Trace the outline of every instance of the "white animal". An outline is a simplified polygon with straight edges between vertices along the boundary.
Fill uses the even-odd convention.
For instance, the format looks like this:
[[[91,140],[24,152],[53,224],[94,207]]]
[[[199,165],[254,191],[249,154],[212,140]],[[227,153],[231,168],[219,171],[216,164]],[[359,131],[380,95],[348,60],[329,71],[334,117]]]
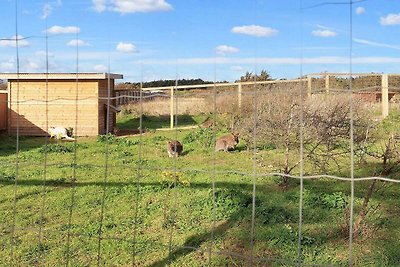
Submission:
[[[59,140],[63,139],[71,141],[76,140],[68,135],[71,135],[72,133],[72,129],[66,129],[68,128],[57,126],[59,127],[51,127],[50,130],[50,138],[54,138]]]

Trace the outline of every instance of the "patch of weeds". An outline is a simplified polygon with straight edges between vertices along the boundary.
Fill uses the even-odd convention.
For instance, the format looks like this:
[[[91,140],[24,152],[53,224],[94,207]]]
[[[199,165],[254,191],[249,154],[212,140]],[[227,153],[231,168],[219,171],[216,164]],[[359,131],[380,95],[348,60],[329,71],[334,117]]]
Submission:
[[[271,243],[282,245],[287,245],[294,244],[298,242],[298,232],[289,224],[284,224],[282,228],[281,226],[278,231],[276,228],[274,231],[269,232],[269,236],[268,238],[273,242]],[[301,244],[304,246],[311,246],[316,244],[317,242],[315,238],[308,236],[303,233],[302,238]]]
[[[198,128],[197,130],[189,132],[183,139],[184,144],[185,143],[192,143],[197,142],[200,146],[204,148],[210,148],[213,142],[213,130],[209,128]]]
[[[72,177],[71,176],[67,177],[59,177],[54,180],[48,182],[54,185],[65,185],[70,184],[76,180]]]
[[[88,237],[95,236],[99,235],[100,231],[100,226],[99,222],[95,221],[91,221],[90,223],[83,227],[83,232],[84,234],[90,236]]]
[[[304,205],[311,207],[321,207],[327,209],[344,209],[348,203],[347,200],[347,196],[342,192],[335,192],[330,194],[328,193],[314,193],[309,190],[305,189],[303,192],[303,197]],[[298,196],[291,196],[290,198],[294,200],[298,200]]]
[[[97,142],[100,143],[116,143],[118,140],[118,138],[114,135],[111,133],[106,133],[108,134],[100,135],[97,137]]]
[[[42,245],[35,245],[30,247],[25,251],[24,255],[25,261],[26,261],[33,265],[37,265],[38,261],[38,260],[40,257],[40,256],[45,254],[49,251],[49,247],[46,245],[40,244]]]
[[[139,140],[134,140],[126,138],[121,138],[117,139],[117,145],[120,146],[129,146],[127,147],[137,145],[139,142]]]
[[[263,144],[257,147],[258,149],[267,151],[271,150],[275,150],[277,148],[276,145],[271,143],[266,143],[268,144]]]
[[[153,143],[160,144],[158,143],[163,142],[167,140],[168,139],[164,136],[155,136],[151,139],[151,143]]]
[[[348,203],[347,203],[346,199],[346,195],[342,192],[335,192],[331,194],[323,193],[320,196],[321,203],[323,207],[330,209],[341,209],[345,208]]]
[[[0,170],[0,180],[7,181],[14,181],[16,177],[15,171]]]
[[[125,158],[122,160],[122,164],[124,165],[128,165],[131,164],[134,160],[131,158]]]
[[[162,228],[164,229],[168,229],[172,227],[176,228],[175,227],[177,226],[176,221],[176,210],[172,209],[165,217],[162,224]]]
[[[162,186],[162,187],[166,188],[181,187],[188,187],[190,186],[190,182],[189,179],[186,178],[182,172],[163,171],[161,174],[160,178],[160,182]]]
[[[124,157],[132,157],[133,155],[133,153],[129,151],[123,151],[122,154]]]
[[[44,153],[54,153],[63,154],[70,153],[74,151],[74,149],[71,145],[53,144],[49,144],[46,146],[44,146],[39,149],[39,152]]]
[[[270,224],[285,223],[289,223],[293,218],[292,214],[286,209],[282,207],[278,206],[262,206],[256,208],[256,214],[257,218],[261,221],[262,224]]]
[[[217,189],[215,192],[215,213],[218,220],[230,218],[233,214],[239,215],[242,210],[252,204],[252,199],[251,195],[245,194],[242,191],[233,189]],[[209,203],[208,207],[212,208],[213,207],[212,203]],[[211,195],[212,193],[211,189],[210,191]]]

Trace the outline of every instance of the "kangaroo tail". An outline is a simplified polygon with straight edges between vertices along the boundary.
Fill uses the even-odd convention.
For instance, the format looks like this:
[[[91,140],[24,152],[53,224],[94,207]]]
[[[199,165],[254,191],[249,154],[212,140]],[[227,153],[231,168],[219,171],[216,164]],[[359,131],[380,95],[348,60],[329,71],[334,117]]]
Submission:
[[[75,141],[75,138],[74,138],[67,136],[63,139],[70,141]]]

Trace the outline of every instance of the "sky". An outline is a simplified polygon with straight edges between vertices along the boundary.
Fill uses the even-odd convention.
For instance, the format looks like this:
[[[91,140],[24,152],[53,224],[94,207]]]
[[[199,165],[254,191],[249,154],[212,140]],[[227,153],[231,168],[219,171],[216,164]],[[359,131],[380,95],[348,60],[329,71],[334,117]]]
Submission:
[[[400,73],[400,0],[354,0],[351,6],[349,0],[154,0],[59,0],[47,1],[25,0],[1,0],[2,16],[0,31],[0,72],[17,72],[18,66],[20,72],[46,72],[47,66],[49,72],[108,72],[124,74],[124,80],[133,82],[163,79],[184,79],[199,78],[212,81],[234,81],[247,72],[259,73],[262,69],[268,71],[273,78],[296,78],[305,74],[321,72],[371,72]],[[16,36],[18,40],[18,50],[16,46]]]

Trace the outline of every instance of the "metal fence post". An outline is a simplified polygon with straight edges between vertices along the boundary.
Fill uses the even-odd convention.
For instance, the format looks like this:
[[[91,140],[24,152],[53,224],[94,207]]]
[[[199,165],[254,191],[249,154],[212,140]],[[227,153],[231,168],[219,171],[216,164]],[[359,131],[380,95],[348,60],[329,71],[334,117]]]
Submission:
[[[174,87],[171,87],[170,90],[170,128],[173,129],[174,127]]]

